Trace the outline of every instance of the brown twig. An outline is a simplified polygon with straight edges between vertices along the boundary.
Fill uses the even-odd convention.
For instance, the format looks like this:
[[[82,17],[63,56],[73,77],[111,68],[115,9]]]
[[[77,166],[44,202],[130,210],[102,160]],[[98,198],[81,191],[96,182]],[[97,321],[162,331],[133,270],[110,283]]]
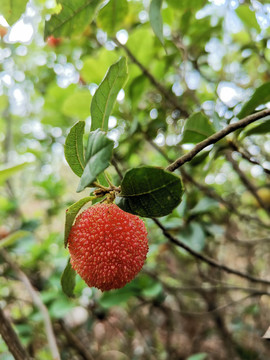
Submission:
[[[169,292],[181,292],[179,293],[185,292],[212,293],[221,293],[221,294],[233,291],[237,291],[244,292],[257,295],[263,295],[270,296],[270,292],[264,290],[260,290],[256,288],[229,285],[225,284],[214,286],[215,285],[207,286],[194,285],[188,286],[176,286],[168,285],[167,282],[162,280],[159,276],[159,274],[156,274],[152,271],[148,269],[144,269],[143,272],[154,279],[160,281],[165,290]]]
[[[228,150],[226,152],[225,150],[225,155],[226,159],[230,162],[233,168],[238,175],[242,182],[249,191],[257,201],[262,208],[268,213],[269,211],[268,207],[266,205],[259,195],[258,195],[256,187],[255,187],[247,177],[243,171],[242,171],[238,165],[238,163],[233,159],[232,155],[232,151]]]
[[[270,285],[270,281],[264,279],[258,278],[231,268],[225,265],[219,263],[215,260],[204,255],[192,249],[180,240],[172,236],[160,222],[160,221],[154,218],[152,219],[156,224],[162,231],[164,235],[171,242],[185,250],[191,255],[196,258],[206,263],[211,266],[219,269],[224,271],[246,279],[252,282],[256,283],[260,283]]]
[[[115,169],[121,181],[123,178],[123,176],[121,171],[115,158],[113,157],[111,161],[111,162]]]
[[[201,191],[208,196],[214,199],[225,206],[228,210],[232,212],[239,217],[248,221],[253,221],[262,226],[266,228],[270,228],[270,224],[268,224],[264,222],[259,218],[258,217],[243,213],[238,211],[236,207],[233,203],[226,200],[215,191],[214,189],[204,185],[198,182],[185,171],[184,168],[180,168],[181,174],[186,180],[194,185]]]
[[[0,253],[2,257],[5,261],[16,274],[23,284],[29,293],[34,303],[40,311],[43,317],[44,324],[48,342],[52,356],[53,360],[61,360],[55,336],[50,318],[48,311],[46,307],[42,301],[38,291],[35,290],[30,281],[26,275],[13,260],[6,251],[2,249]]]
[[[116,38],[112,40],[120,47],[123,48],[126,53],[131,60],[133,62],[139,67],[142,72],[158,90],[170,104],[174,106],[174,108],[180,111],[182,116],[186,119],[189,115],[187,111],[179,105],[179,103],[177,97],[173,95],[173,93],[168,92],[166,88],[160,83],[155,79],[155,78],[145,67],[126,46],[122,44],[121,44]]]
[[[190,161],[201,151],[208,146],[217,142],[229,134],[258,120],[269,115],[270,115],[270,109],[266,109],[261,111],[254,114],[250,115],[239,121],[231,124],[202,141],[196,144],[193,149],[179,158],[167,167],[166,170],[173,172],[180,167],[185,163]]]
[[[68,328],[63,320],[59,320],[59,323],[69,343],[69,344],[73,346],[73,348],[77,349],[78,353],[82,356],[84,360],[94,360],[94,358],[87,348],[84,345],[76,335],[74,335],[72,331]]]
[[[246,214],[240,213],[234,205],[234,204],[226,200],[215,191],[214,189],[204,185],[198,182],[185,171],[183,167],[179,169],[183,178],[183,179],[187,181],[195,186],[206,195],[214,199],[225,206],[228,210],[232,212],[239,217],[248,221],[253,221],[264,227],[269,228],[270,225],[265,223],[260,219],[254,216]],[[146,137],[147,140],[152,147],[156,150],[157,150],[170,164],[172,161],[165,152],[150,139],[151,138]]]
[[[232,141],[228,141],[229,144],[233,150],[238,152],[242,157],[242,158],[246,160],[252,164],[257,165],[259,165],[267,175],[270,175],[270,169],[268,169],[262,166],[259,161],[255,160],[252,156],[246,149],[242,150],[239,147],[236,143]]]
[[[10,352],[13,356],[14,356],[15,360],[30,360],[30,358],[26,351],[22,345],[17,335],[12,326],[10,321],[6,316],[3,311],[1,307],[0,308],[0,333],[3,339],[7,345]]]

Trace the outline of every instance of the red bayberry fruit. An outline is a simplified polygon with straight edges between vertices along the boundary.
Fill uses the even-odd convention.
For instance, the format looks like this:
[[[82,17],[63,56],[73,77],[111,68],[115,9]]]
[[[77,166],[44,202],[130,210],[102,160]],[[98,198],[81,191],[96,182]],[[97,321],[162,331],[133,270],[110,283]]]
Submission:
[[[0,227],[0,240],[4,239],[6,237],[10,234],[10,231],[5,227]]]
[[[48,46],[53,47],[58,47],[62,41],[62,39],[60,38],[55,38],[54,36],[50,36],[47,38],[47,42]]]
[[[2,38],[6,35],[8,30],[7,29],[7,28],[1,25],[0,26],[0,38]]]
[[[96,287],[103,291],[120,288],[124,286],[136,276],[143,266],[148,250],[147,232],[143,221],[137,216],[127,213],[120,209],[116,204],[96,204],[80,214],[71,229],[68,239],[68,245],[71,258],[71,264],[74,269],[90,287]]]

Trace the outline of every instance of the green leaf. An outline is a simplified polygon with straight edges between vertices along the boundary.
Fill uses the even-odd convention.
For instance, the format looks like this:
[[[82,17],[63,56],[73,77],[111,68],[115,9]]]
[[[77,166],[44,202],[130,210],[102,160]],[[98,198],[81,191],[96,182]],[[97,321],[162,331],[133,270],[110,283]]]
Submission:
[[[66,98],[63,104],[61,109],[63,114],[67,116],[75,118],[75,119],[84,120],[89,116],[90,116],[90,110],[89,112],[91,96],[89,89],[80,89]]]
[[[45,101],[43,109],[42,118],[42,123],[61,127],[62,129],[71,125],[67,119],[67,117],[63,115],[62,111],[60,113],[59,109],[63,110],[62,109],[65,101],[69,96],[75,92],[77,88],[75,84],[71,84],[66,88],[61,88],[53,81],[47,88],[47,90],[44,95],[44,99]]]
[[[199,112],[192,114],[185,122],[185,124],[183,130],[183,137],[181,143],[197,143],[205,139],[211,135],[215,133],[214,127],[213,126],[210,122],[208,118],[201,112]]]
[[[183,192],[183,188],[181,178],[176,175],[157,167],[143,166],[142,167],[134,168],[126,172],[121,184],[121,189],[120,198],[117,198],[118,206],[124,210],[133,214],[145,217],[159,217],[167,215],[180,203]]]
[[[95,199],[95,196],[88,196],[78,201],[70,206],[66,211],[65,231],[64,242],[65,247],[67,246],[68,238],[69,234],[75,218],[78,213],[80,210],[86,203],[91,201]]]
[[[99,12],[97,20],[98,25],[105,31],[110,35],[113,35],[122,27],[123,21],[128,13],[128,4],[127,0],[110,0]]]
[[[91,130],[95,130],[99,128],[104,131],[108,131],[108,120],[119,92],[124,85],[126,81],[127,77],[127,68],[126,59],[121,56],[120,60],[111,66],[102,82],[96,91],[93,97],[91,105],[91,115],[92,119]]]
[[[247,136],[254,135],[261,135],[266,134],[270,132],[270,120],[267,120],[265,121],[251,124],[245,128],[245,130],[241,132],[240,139],[242,139]]]
[[[24,13],[28,0],[14,0],[10,1],[4,0],[5,1],[1,1],[1,13],[9,24],[10,26],[14,24],[21,16]]]
[[[17,172],[21,170],[27,166],[28,166],[32,163],[28,162],[26,162],[13,166],[7,166],[1,169],[0,170],[0,184],[4,182],[4,181],[12,176]]]
[[[69,258],[66,266],[62,274],[61,279],[61,284],[63,292],[69,297],[73,297],[74,295],[73,291],[74,291],[75,286],[76,282],[75,280],[76,276],[76,272],[75,271],[72,267],[70,262],[70,258]]]
[[[8,96],[3,94],[3,95],[0,96],[0,109],[1,111],[7,108],[9,103],[9,101]]]
[[[101,48],[98,52],[84,57],[83,60],[83,66],[81,70],[81,75],[83,80],[88,83],[94,83],[99,84],[104,77],[104,69],[108,69],[112,63],[117,62],[118,56],[114,51],[110,51],[105,48]]]
[[[86,165],[80,180],[80,182],[76,192],[80,192],[95,181],[98,175],[109,166],[110,160],[112,156],[113,146],[114,148],[114,142],[106,137],[106,134],[98,129],[96,131],[90,132],[87,145],[85,159],[86,157]]]
[[[185,228],[181,230],[179,237],[180,239],[192,249],[199,252],[203,250],[205,245],[205,233],[200,223],[195,222],[193,221],[193,222],[188,224]],[[181,249],[181,253],[186,251]]]
[[[144,289],[142,289],[142,295],[145,297],[150,298],[154,298],[158,296],[158,295],[162,293],[163,289],[162,285],[159,282],[153,281],[149,286]]]
[[[245,117],[254,112],[254,111],[258,106],[266,103],[270,101],[270,82],[267,82],[256,89],[248,102],[244,104],[241,110],[238,114],[237,116],[240,120],[241,119]]]
[[[205,197],[204,197],[199,200],[199,201],[195,206],[195,207],[190,210],[189,213],[190,214],[194,215],[195,214],[200,214],[208,212],[218,208],[219,207],[219,203],[215,200],[211,198]]]
[[[151,26],[155,34],[158,38],[160,41],[162,45],[164,45],[163,32],[163,21],[161,13],[162,1],[163,0],[152,0],[150,5],[149,14],[149,18]]]
[[[51,35],[58,37],[65,36],[69,37],[72,35],[77,35],[82,33],[86,27],[86,26],[90,24],[95,14],[97,7],[101,0],[59,0],[57,4],[60,4],[62,8],[60,12],[52,16],[50,20],[45,23],[45,32],[44,37],[46,38]]]
[[[11,245],[18,240],[26,237],[30,235],[30,233],[29,231],[19,230],[15,232],[14,232],[2,239],[1,238],[0,244],[0,248],[9,246],[10,245]]]
[[[153,61],[153,57],[154,57],[156,53],[154,44],[155,38],[153,37],[152,30],[145,26],[139,26],[134,29],[130,34],[127,44],[128,49],[134,54],[136,55],[136,59],[145,66],[152,65]],[[136,76],[140,75],[141,73],[135,64],[131,64],[130,66],[132,69],[132,65],[136,70]]]
[[[128,285],[121,289],[113,290],[105,292],[104,292],[99,300],[99,305],[105,309],[108,309],[114,306],[124,306],[131,297],[134,297],[134,293],[133,289],[129,289]]]
[[[83,138],[85,123],[84,121],[79,121],[72,127],[66,139],[64,149],[65,158],[73,172],[80,177],[83,174],[85,161],[84,162],[83,149]]]
[[[210,152],[211,151],[202,151],[202,152],[195,156],[189,163],[190,165],[194,167],[202,164],[204,161],[208,156]]]
[[[138,104],[145,91],[145,87],[149,84],[149,79],[143,74],[134,78],[130,84],[128,88],[129,88],[129,96],[132,101],[131,100],[131,105],[134,109],[134,110],[138,108]]]
[[[208,356],[208,354],[206,353],[199,353],[192,355],[187,358],[187,360],[206,360]]]
[[[262,31],[261,30],[256,18],[255,12],[250,9],[249,5],[240,5],[235,11],[238,16],[246,27],[250,29],[251,28],[257,29],[255,30],[258,32]]]
[[[190,9],[196,10],[203,7],[207,2],[207,0],[180,0],[182,1],[176,0],[167,0],[168,5],[175,9],[176,10],[186,10],[192,8]]]

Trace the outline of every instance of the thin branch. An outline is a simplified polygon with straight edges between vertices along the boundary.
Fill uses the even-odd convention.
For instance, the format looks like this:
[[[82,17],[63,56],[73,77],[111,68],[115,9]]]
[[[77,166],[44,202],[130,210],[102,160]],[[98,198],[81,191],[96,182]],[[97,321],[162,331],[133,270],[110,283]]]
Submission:
[[[270,109],[266,109],[261,111],[254,114],[248,116],[243,119],[229,125],[223,129],[212,135],[211,136],[195,145],[193,149],[175,161],[165,169],[172,172],[181,167],[185,163],[190,161],[201,151],[208,146],[217,142],[229,134],[254,122],[266,116],[270,115]]]
[[[0,253],[3,258],[10,267],[16,274],[21,281],[25,286],[31,297],[34,303],[40,311],[43,317],[44,324],[49,346],[52,354],[53,360],[61,360],[55,336],[50,318],[48,311],[46,307],[42,301],[38,291],[35,290],[30,281],[26,275],[18,266],[12,259],[6,251],[2,249]]]
[[[253,221],[262,226],[269,229],[270,225],[264,222],[259,218],[255,216],[250,215],[239,212],[235,205],[233,203],[226,200],[216,192],[213,188],[209,187],[206,186],[198,182],[187,173],[184,169],[185,168],[180,168],[181,173],[182,177],[194,185],[200,190],[208,196],[214,199],[225,206],[228,210],[232,212],[239,217],[248,221]]]
[[[13,328],[9,319],[5,316],[4,312],[0,306],[0,333],[3,339],[7,345],[10,352],[14,357],[15,360],[30,360],[30,358],[26,351],[22,345],[16,333]]]
[[[238,175],[242,182],[253,196],[257,201],[262,208],[268,213],[269,212],[268,208],[264,202],[258,194],[257,191],[256,187],[252,184],[245,174],[240,168],[238,165],[238,163],[233,159],[232,155],[232,151],[226,151],[225,154],[226,159],[231,163],[233,168]]]
[[[237,304],[238,303],[240,303],[245,300],[249,298],[254,297],[265,295],[263,292],[259,291],[252,293],[245,296],[237,300],[234,300],[228,303],[214,308],[208,311],[207,313],[213,313],[220,312],[220,311]],[[197,313],[201,315],[204,313]]]
[[[121,181],[123,178],[123,176],[121,171],[119,167],[116,159],[115,158],[114,156],[111,161],[111,162],[115,169]]]
[[[167,282],[162,280],[158,275],[147,269],[144,269],[143,272],[149,276],[156,280],[159,280],[165,290],[169,291],[180,292],[187,292],[210,293],[224,293],[234,291],[239,291],[257,295],[257,294],[262,295],[270,296],[270,292],[269,292],[265,290],[260,290],[256,288],[229,285],[225,284],[221,285],[220,284],[216,286],[215,285],[207,286],[192,285],[190,286],[171,286],[167,284]]]
[[[94,360],[94,358],[87,348],[84,345],[80,340],[66,325],[64,321],[60,319],[59,322],[60,325],[67,339],[69,344],[72,345],[73,348],[77,349],[78,353],[86,360]]]
[[[184,180],[188,181],[209,197],[210,197],[214,199],[225,206],[228,210],[232,212],[239,217],[248,221],[253,221],[264,227],[269,228],[270,224],[264,223],[261,219],[254,216],[242,213],[241,214],[233,203],[229,202],[222,197],[212,188],[204,185],[198,182],[185,171],[183,167],[179,169]],[[172,161],[165,152],[150,139],[151,138],[146,137],[147,140],[152,147],[156,150],[170,163],[172,162]]]
[[[232,141],[228,141],[229,144],[233,150],[238,152],[242,157],[242,158],[246,160],[252,164],[257,165],[259,165],[267,175],[270,175],[270,169],[268,169],[262,166],[259,161],[258,161],[252,157],[252,156],[246,149],[242,150],[239,147],[236,143]]]
[[[167,100],[170,104],[174,106],[174,108],[180,111],[182,116],[186,119],[189,115],[188,112],[183,108],[180,106],[177,97],[172,93],[168,92],[166,88],[160,83],[155,79],[155,78],[145,67],[135,56],[126,46],[122,44],[121,44],[116,38],[112,40],[120,47],[123,48],[126,53],[131,60],[133,62],[140,68],[142,72],[158,90]]]
[[[224,271],[246,279],[252,282],[256,283],[260,283],[270,285],[270,281],[255,277],[231,268],[225,265],[219,263],[215,260],[204,255],[192,249],[180,240],[172,236],[160,222],[160,221],[154,218],[151,218],[162,231],[169,241],[180,247],[185,250],[191,255],[196,258],[206,263],[211,266],[219,269]]]
[[[269,245],[270,243],[270,239],[269,237],[256,239],[250,240],[243,240],[239,239],[234,235],[227,231],[225,234],[226,239],[232,242],[237,244],[237,245],[251,248],[256,246],[265,244]]]

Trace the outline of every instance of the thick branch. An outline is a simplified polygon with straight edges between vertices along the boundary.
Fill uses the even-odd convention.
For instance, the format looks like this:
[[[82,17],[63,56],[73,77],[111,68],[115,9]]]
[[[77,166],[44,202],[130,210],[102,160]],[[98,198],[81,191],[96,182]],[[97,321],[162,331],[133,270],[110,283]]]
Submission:
[[[241,272],[228,267],[225,265],[219,263],[213,259],[206,256],[192,249],[184,243],[182,242],[178,239],[172,236],[161,223],[156,219],[154,218],[152,219],[156,224],[162,231],[169,241],[180,247],[185,250],[191,255],[196,258],[206,263],[211,266],[232,274],[233,274],[246,279],[252,282],[256,283],[260,283],[270,285],[270,281],[254,277],[248,274],[244,273]]]
[[[248,116],[243,119],[229,125],[223,129],[212,135],[211,136],[195,145],[193,149],[178,159],[167,167],[166,170],[173,172],[180,167],[185,163],[192,160],[198,153],[208,146],[217,142],[229,134],[254,122],[266,116],[270,115],[270,109],[266,109],[261,111],[254,114]]]
[[[14,357],[15,360],[30,360],[30,358],[26,351],[23,347],[16,333],[12,327],[11,323],[5,315],[3,311],[0,306],[0,333],[3,339],[7,345],[10,352]]]
[[[6,251],[1,250],[0,254],[6,262],[13,270],[22,282],[32,298],[33,302],[37,307],[40,311],[43,317],[44,324],[47,337],[53,360],[61,360],[57,345],[55,336],[50,318],[48,311],[46,307],[42,301],[40,296],[38,292],[34,289],[30,281],[26,275],[10,257]]]

